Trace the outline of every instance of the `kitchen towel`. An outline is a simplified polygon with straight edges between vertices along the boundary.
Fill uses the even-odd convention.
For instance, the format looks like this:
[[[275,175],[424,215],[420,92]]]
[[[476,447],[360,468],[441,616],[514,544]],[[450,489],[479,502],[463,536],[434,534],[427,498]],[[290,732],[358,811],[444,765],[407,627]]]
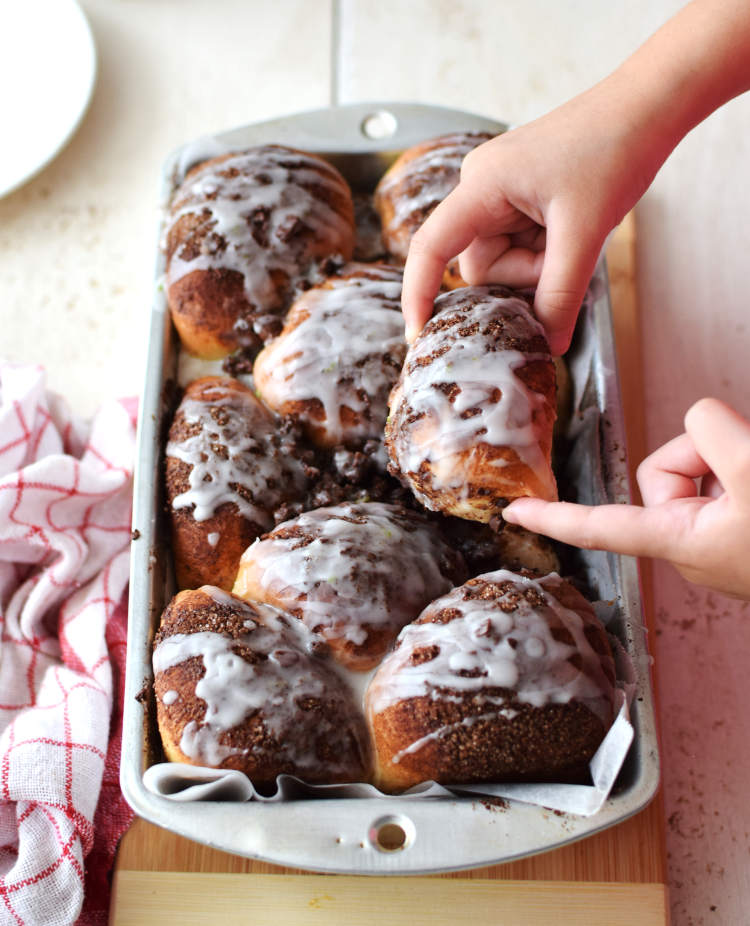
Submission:
[[[103,924],[107,922],[109,875],[118,839],[132,818],[118,784],[136,407],[135,400],[113,401],[103,406],[88,427],[74,420],[61,399],[48,392],[42,368],[0,363],[0,924]]]

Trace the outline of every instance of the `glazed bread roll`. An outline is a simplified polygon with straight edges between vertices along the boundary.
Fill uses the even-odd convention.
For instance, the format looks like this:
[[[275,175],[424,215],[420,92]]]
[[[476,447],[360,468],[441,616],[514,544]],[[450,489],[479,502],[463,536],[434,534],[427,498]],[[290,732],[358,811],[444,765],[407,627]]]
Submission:
[[[402,271],[385,265],[356,263],[344,266],[337,274],[299,296],[291,308],[281,335],[269,344],[257,357],[253,371],[254,382],[262,399],[279,414],[288,415],[300,423],[311,440],[318,446],[331,447],[340,444],[356,446],[369,439],[381,439],[388,410],[388,396],[398,377],[406,352],[403,317],[400,310]]]
[[[607,637],[588,602],[573,587],[555,574],[536,579],[501,570],[475,578],[429,605],[420,618],[402,630],[394,647],[372,678],[366,694],[366,709],[376,755],[376,782],[383,791],[398,791],[427,779],[446,784],[513,781],[585,781],[587,766],[613,720],[614,665]]]
[[[302,495],[306,482],[304,466],[288,452],[273,416],[243,384],[230,378],[204,377],[189,384],[172,422],[166,452],[166,494],[172,522],[173,553],[178,588],[191,588],[210,583],[231,590],[242,553],[255,538],[274,525],[273,511],[282,503]]]
[[[420,613],[426,604],[466,578],[464,560],[443,539],[436,527],[418,514],[398,506],[374,503],[346,504],[311,511],[276,527],[272,532],[249,547],[243,555],[233,592],[240,598],[269,602],[300,618],[310,630],[320,634],[327,641],[338,661],[348,669],[362,672],[377,665],[400,629]]]
[[[316,156],[277,145],[267,145],[214,158],[191,169],[173,196],[166,237],[167,266],[166,275],[168,305],[183,345],[190,353],[205,359],[218,359],[240,347],[255,348],[277,334],[294,289],[320,260],[336,255],[348,261],[353,253],[354,223],[351,193],[345,180],[331,164]]]
[[[501,286],[479,286],[459,289],[437,297],[434,314],[409,349],[401,375],[390,399],[390,413],[385,432],[391,472],[405,480],[418,500],[428,508],[467,519],[489,522],[510,499],[530,495],[554,501],[558,495],[550,461],[555,410],[555,371],[542,326],[533,316],[525,299]]]
[[[167,606],[154,641],[153,660],[158,725],[166,757],[171,761],[244,771],[256,787],[268,788],[282,772],[296,775],[311,783],[330,783],[362,780],[368,773],[369,761],[366,729],[349,693],[325,657],[326,646],[295,619],[267,605],[239,601],[216,587],[182,591]]]
[[[458,185],[462,160],[471,150],[493,136],[486,133],[452,133],[420,143],[403,152],[381,179],[375,191],[374,203],[382,222],[382,239],[388,251],[402,262],[406,260],[412,236],[432,211]],[[448,264],[443,281],[445,287],[452,288],[465,285],[458,270],[457,261],[453,260]]]

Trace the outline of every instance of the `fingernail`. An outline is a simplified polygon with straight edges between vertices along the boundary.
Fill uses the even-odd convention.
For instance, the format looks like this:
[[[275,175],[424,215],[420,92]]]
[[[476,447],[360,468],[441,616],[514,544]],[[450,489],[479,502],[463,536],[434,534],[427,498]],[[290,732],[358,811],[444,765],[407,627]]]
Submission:
[[[410,326],[405,329],[405,338],[408,344],[412,344],[416,338],[419,332],[416,328]]]
[[[504,520],[508,523],[514,524],[518,524],[519,522],[515,512],[511,509],[511,505],[502,510],[501,514]]]

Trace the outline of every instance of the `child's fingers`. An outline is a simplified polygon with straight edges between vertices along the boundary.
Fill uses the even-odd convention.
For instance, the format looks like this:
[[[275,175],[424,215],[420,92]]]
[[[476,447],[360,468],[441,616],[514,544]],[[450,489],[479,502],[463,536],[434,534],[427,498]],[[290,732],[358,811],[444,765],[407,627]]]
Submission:
[[[485,283],[500,283],[513,287],[525,288],[535,286],[538,281],[544,254],[528,248],[512,246],[510,236],[502,235],[487,239],[476,239],[459,257],[459,266],[462,278],[470,285]]]
[[[536,286],[543,265],[546,230],[526,216],[519,216],[517,221],[513,223],[520,231],[507,228],[500,234],[475,238],[459,256],[459,266],[462,278],[470,285],[489,283],[498,283],[521,288]]]
[[[433,312],[434,299],[439,289],[446,264],[463,250],[476,236],[476,212],[472,198],[459,185],[439,204],[412,238],[404,271],[402,295],[402,305],[408,340],[416,335]]]
[[[547,235],[544,262],[535,296],[535,308],[537,316],[545,328],[553,354],[562,354],[569,346],[576,318],[595,267],[603,241],[594,236],[561,205],[553,203],[546,218]]]
[[[672,559],[685,552],[677,547],[681,533],[673,511],[668,508],[644,508],[626,505],[604,505],[591,507],[563,502],[546,502],[540,499],[523,498],[513,501],[502,514],[509,523],[519,524],[527,529],[582,548],[606,550],[628,555]]]
[[[470,285],[477,285],[488,280],[487,275],[490,269],[511,247],[512,238],[510,234],[503,233],[489,237],[476,238],[458,255],[459,267],[462,278]]]
[[[698,453],[691,437],[687,434],[682,434],[663,445],[646,458],[639,466],[636,475],[644,506],[655,506],[677,498],[694,497],[698,494],[695,480],[705,476],[710,472],[710,468]]]
[[[705,460],[710,470],[714,472],[726,490],[734,497],[750,504],[750,423],[730,407],[718,399],[706,398],[695,403],[687,412],[685,418],[685,428],[695,445],[697,453]]]
[[[704,497],[716,499],[723,495],[725,490],[720,481],[714,473],[710,472],[706,476],[702,478],[700,488],[700,495]]]

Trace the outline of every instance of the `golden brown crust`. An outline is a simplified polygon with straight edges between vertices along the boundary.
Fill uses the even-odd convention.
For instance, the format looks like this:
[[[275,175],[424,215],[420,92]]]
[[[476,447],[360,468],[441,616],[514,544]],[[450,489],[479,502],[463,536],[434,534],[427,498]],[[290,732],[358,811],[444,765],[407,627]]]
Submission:
[[[452,732],[427,742],[413,759],[408,754],[396,764],[380,757],[375,772],[375,786],[387,793],[397,793],[421,782],[433,780],[446,785],[473,784],[485,782],[533,782],[581,783],[586,781],[588,762],[605,735],[601,722],[582,705],[550,705],[542,710],[525,705],[515,706],[516,716],[503,724],[485,719],[469,705],[418,697],[388,709],[373,719],[371,733],[379,755],[393,756],[428,733],[448,726]],[[582,761],[582,754],[590,758]]]
[[[240,347],[257,348],[261,342],[254,334],[250,327],[252,316],[251,307],[245,296],[243,276],[233,270],[208,269],[190,273],[174,282],[169,288],[169,302],[172,320],[184,347],[189,353],[207,360],[220,359]],[[241,319],[248,323],[244,336],[240,337],[236,324]],[[273,335],[273,325],[268,334]]]
[[[212,158],[191,169],[174,195],[166,238],[168,302],[172,317],[185,348],[194,355],[208,359],[223,357],[239,347],[255,349],[280,332],[282,318],[295,288],[318,262],[335,255],[350,259],[354,244],[354,217],[351,193],[343,177],[327,162],[317,156],[274,144]]]
[[[244,603],[211,587],[180,592],[167,606],[154,642],[155,684],[158,724],[166,757],[171,761],[243,771],[259,789],[271,787],[280,773],[294,774],[311,783],[360,781],[370,774],[366,731],[349,695],[328,664],[324,644],[308,634],[293,618],[262,605]],[[212,655],[222,653],[230,675],[226,691],[216,700],[214,693],[222,668]]]

